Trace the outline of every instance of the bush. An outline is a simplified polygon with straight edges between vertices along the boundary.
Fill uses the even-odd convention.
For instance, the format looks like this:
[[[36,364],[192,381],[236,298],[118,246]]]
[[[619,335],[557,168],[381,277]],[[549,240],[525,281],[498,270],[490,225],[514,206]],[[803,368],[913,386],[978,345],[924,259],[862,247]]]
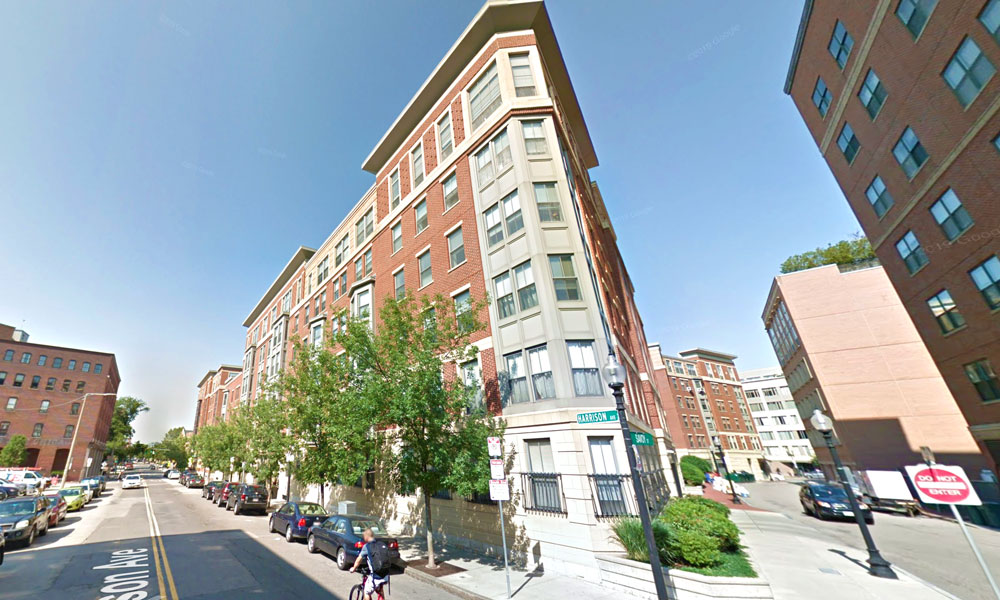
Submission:
[[[681,473],[685,484],[693,486],[699,485],[704,482],[705,472],[690,463],[681,462]]]
[[[727,517],[730,515],[730,509],[726,506],[718,502],[702,496],[688,496],[683,498],[683,502],[687,503],[698,504],[710,509],[714,510]]]
[[[613,525],[612,529],[618,542],[623,546],[629,559],[649,563],[649,555],[643,527],[640,520],[636,518],[624,518],[619,520]],[[672,531],[666,523],[660,520],[653,520],[652,527],[654,537],[659,553],[660,562],[664,566],[671,566],[676,560],[671,550],[678,545],[674,542]]]
[[[686,529],[675,530],[674,541],[674,546],[671,553],[677,556],[678,560],[689,566],[702,568],[715,566],[721,562],[723,556],[716,539],[699,531]]]
[[[713,465],[709,460],[691,455],[683,456],[680,461],[682,465],[687,464],[693,465],[704,473],[715,471]]]
[[[685,530],[696,531],[713,538],[717,541],[719,549],[724,552],[735,551],[739,549],[739,530],[728,518],[728,509],[720,504],[707,499],[691,497],[685,497],[676,499],[668,503],[660,517],[674,530]]]

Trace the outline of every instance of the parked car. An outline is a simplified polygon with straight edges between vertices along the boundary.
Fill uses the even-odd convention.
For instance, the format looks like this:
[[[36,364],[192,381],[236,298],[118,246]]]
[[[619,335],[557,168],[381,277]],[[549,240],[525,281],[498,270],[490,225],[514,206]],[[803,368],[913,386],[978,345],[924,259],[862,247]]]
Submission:
[[[14,541],[23,543],[25,547],[29,546],[33,543],[36,536],[45,536],[48,531],[50,511],[48,501],[40,497],[32,497],[28,498],[21,498],[0,502],[0,524],[6,541]]]
[[[66,500],[67,504],[67,511],[76,511],[82,509],[86,503],[86,491],[82,488],[74,486],[70,486],[58,491],[58,494]]]
[[[204,477],[198,474],[191,474],[184,480],[184,485],[189,488],[202,488],[205,483]]]
[[[0,485],[6,488],[14,488],[18,492],[14,495],[25,495],[27,492],[27,485],[23,483],[18,483],[5,478],[0,477]]]
[[[122,483],[122,489],[135,489],[143,487],[143,480],[139,474],[128,474],[123,478]]]
[[[307,538],[311,527],[324,521],[329,518],[329,514],[320,504],[309,502],[287,502],[277,510],[273,512],[269,520],[269,532],[278,532],[284,534],[286,541],[291,542],[297,539]]]
[[[241,484],[234,482],[229,482],[219,489],[213,498],[213,501],[220,507],[226,506],[230,493]]]
[[[171,469],[164,472],[164,477],[170,479],[175,479],[175,480],[180,478],[180,472],[175,469]]]
[[[259,511],[264,515],[268,506],[268,491],[263,485],[241,484],[232,490],[227,499],[226,506],[226,510],[233,510],[236,515],[249,511]]]
[[[332,516],[310,528],[307,539],[308,550],[312,553],[321,552],[334,557],[339,568],[344,571],[350,568],[364,545],[363,534],[364,530],[370,528],[377,538],[385,542],[389,548],[390,556],[393,562],[399,561],[399,548],[397,540],[388,536],[384,525],[376,518],[364,515],[346,514]]]
[[[65,519],[68,509],[68,505],[65,499],[57,493],[47,493],[42,496],[49,504],[50,512],[49,527],[53,527],[57,526],[59,522]]]
[[[14,485],[6,483],[0,483],[0,500],[10,498],[14,498],[20,495],[23,495],[23,490]]]
[[[101,484],[99,479],[95,478],[88,478],[81,481],[80,483],[90,489],[92,493],[92,496],[96,498],[101,496],[102,489]]]
[[[804,512],[822,520],[830,518],[854,518],[854,513],[850,504],[850,500],[842,485],[831,483],[821,483],[809,481],[803,484],[800,491],[799,498]],[[869,524],[874,524],[874,517],[869,506],[859,500],[858,503],[865,521]]]
[[[7,468],[5,469],[0,469],[0,478],[4,479],[15,484],[23,484],[29,492],[36,491],[41,491],[46,485],[48,481],[46,477],[37,468]]]
[[[0,565],[3,564],[6,547],[5,535],[0,535]]]
[[[212,500],[214,495],[225,483],[221,481],[213,481],[204,485],[202,489],[202,497],[207,499]]]

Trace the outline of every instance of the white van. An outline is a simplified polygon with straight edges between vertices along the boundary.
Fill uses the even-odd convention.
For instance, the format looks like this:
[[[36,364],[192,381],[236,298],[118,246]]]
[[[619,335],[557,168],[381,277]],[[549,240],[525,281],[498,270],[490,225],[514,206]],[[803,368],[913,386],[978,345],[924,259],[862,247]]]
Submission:
[[[24,468],[4,469],[0,468],[0,479],[5,479],[16,484],[24,484],[29,491],[41,491],[45,486],[48,480],[38,471]]]

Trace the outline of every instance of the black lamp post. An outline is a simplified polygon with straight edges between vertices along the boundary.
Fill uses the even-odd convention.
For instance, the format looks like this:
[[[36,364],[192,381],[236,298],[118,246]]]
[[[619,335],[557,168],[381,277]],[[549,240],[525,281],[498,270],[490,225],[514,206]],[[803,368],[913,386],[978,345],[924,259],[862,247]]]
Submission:
[[[733,504],[737,505],[742,503],[735,490],[735,483],[731,477],[731,473],[726,463],[720,436],[716,435],[713,438],[713,442],[718,451],[720,460],[724,471],[724,477],[729,481],[732,495],[732,500]]]
[[[679,470],[678,459],[676,453],[676,449],[669,455],[669,459],[671,466],[671,468],[677,489],[677,496],[678,498],[683,496],[683,484]]]
[[[646,540],[656,593],[659,600],[668,600],[667,590],[657,548],[652,530],[651,521],[643,487],[637,465],[631,435],[626,416],[623,389],[625,378],[625,369],[618,361],[614,354],[610,354],[607,363],[604,368],[605,375],[615,398],[617,411],[625,445],[633,487],[640,517]]]
[[[867,561],[870,566],[869,570],[872,575],[879,577],[894,579],[898,578],[891,568],[891,564],[880,555],[862,514],[859,504],[847,477],[846,471],[842,463],[833,441],[833,428],[831,419],[818,409],[814,409],[810,422],[814,429],[822,433],[833,460],[839,480],[846,494],[865,543],[869,557]]]

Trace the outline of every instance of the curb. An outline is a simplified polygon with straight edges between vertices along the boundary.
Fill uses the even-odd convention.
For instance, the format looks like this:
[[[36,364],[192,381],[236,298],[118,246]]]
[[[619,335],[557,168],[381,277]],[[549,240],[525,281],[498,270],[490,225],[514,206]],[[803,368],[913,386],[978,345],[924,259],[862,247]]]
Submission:
[[[434,586],[445,591],[467,600],[491,600],[490,598],[465,589],[445,581],[440,578],[425,573],[415,568],[410,569],[408,565],[404,569],[403,574]]]
[[[917,576],[911,572],[893,563],[891,568],[905,575],[911,579],[950,600],[964,600]]]

